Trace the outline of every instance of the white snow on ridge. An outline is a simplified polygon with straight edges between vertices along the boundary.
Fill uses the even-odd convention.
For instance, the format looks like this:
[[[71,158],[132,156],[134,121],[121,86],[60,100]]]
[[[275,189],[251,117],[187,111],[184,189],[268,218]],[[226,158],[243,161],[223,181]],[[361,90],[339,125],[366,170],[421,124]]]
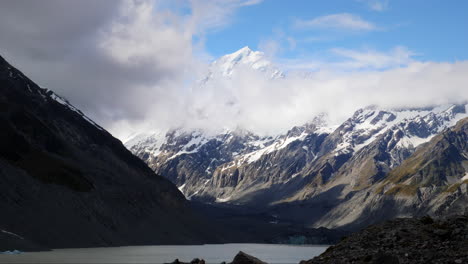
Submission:
[[[214,202],[220,203],[224,203],[230,201],[232,198],[232,196],[227,196],[229,197],[221,198],[216,198],[216,201]]]
[[[427,114],[423,116],[419,116],[413,119],[420,122],[424,122],[432,126],[435,121],[441,122],[440,126],[435,127],[437,128],[436,132],[432,134],[425,138],[423,138],[413,135],[406,135],[400,139],[397,145],[401,147],[407,147],[411,146],[416,147],[431,140],[434,136],[441,132],[445,129],[453,126],[461,119],[468,117],[468,105],[465,105],[465,113],[453,113],[453,109],[455,108],[455,105],[451,105],[449,106],[445,105],[434,108],[434,110]]]
[[[81,116],[89,123],[96,127],[98,129],[104,131],[104,129],[100,126],[78,109],[71,104],[65,99],[62,97],[61,97],[54,92],[50,90],[46,90],[46,92],[49,91],[51,92],[50,98],[51,98],[57,102],[65,106],[71,110],[77,113]]]
[[[134,150],[138,149],[139,151],[143,151],[149,154],[154,157],[158,156],[161,152],[160,148],[165,142],[165,133],[160,131],[150,134],[144,133],[135,135],[123,144],[130,150]]]
[[[251,141],[247,143],[250,146],[254,147],[263,148],[265,147],[267,143],[271,142],[274,139],[266,137],[268,138],[261,138],[258,140]]]
[[[12,232],[11,232],[4,230],[0,230],[1,232],[6,234],[14,236],[21,239],[25,239],[24,238]]]
[[[397,144],[397,146],[407,148],[411,146],[414,147],[416,147],[420,145],[429,141],[432,137],[433,136],[426,137],[428,138],[423,138],[415,136],[407,137],[409,136],[403,136],[405,137],[401,138]]]
[[[314,133],[319,134],[329,134],[336,130],[339,126],[340,125],[336,125],[332,126],[326,126],[320,127],[314,131]]]
[[[192,132],[190,141],[182,147],[182,149],[172,156],[167,159],[168,160],[174,159],[175,158],[183,154],[188,154],[197,153],[202,146],[208,142],[211,138],[209,137],[205,137],[201,132],[197,131],[196,132]]]
[[[297,140],[304,140],[305,138],[308,134],[304,132],[300,135],[295,137],[288,137],[281,139],[266,147],[256,151],[249,153],[245,155],[241,158],[241,163],[251,163],[256,161],[261,158],[260,157],[264,155],[281,149],[284,148],[291,143]]]
[[[361,110],[361,112],[351,120],[352,130],[342,135],[343,141],[339,144],[335,150],[335,155],[342,153],[356,152],[374,141],[376,138],[390,129],[394,129],[398,126],[408,125],[410,121],[413,122],[425,122],[429,125],[433,123],[435,118],[444,125],[437,127],[437,132],[441,132],[445,128],[452,126],[459,120],[464,117],[468,116],[468,109],[465,109],[465,113],[458,113],[453,116],[451,111],[456,107],[450,104],[436,107],[432,109],[404,109],[400,110],[390,109],[378,109],[368,108]],[[397,146],[405,148],[411,146],[415,147],[430,140],[434,135],[424,138],[412,135],[406,135],[398,142]],[[368,139],[360,143],[353,140],[358,136],[369,135]],[[380,119],[376,122],[374,119],[380,115]]]
[[[178,187],[179,191],[184,194],[184,189],[186,185],[186,183],[184,183],[184,184]]]
[[[461,178],[461,182],[462,181],[468,180],[468,173],[466,173],[464,177]]]

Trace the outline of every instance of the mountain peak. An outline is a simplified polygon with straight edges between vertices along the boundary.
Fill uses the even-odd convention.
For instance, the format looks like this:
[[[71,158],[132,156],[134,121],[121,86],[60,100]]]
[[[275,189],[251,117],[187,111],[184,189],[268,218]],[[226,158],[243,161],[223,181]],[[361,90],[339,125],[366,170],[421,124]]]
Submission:
[[[248,46],[244,46],[244,47],[231,54],[232,55],[248,55],[252,53],[253,52],[255,51],[251,50]]]
[[[252,63],[257,61],[263,58],[263,53],[258,51],[254,51],[252,50],[247,46],[246,46],[242,48],[233,53],[225,55],[226,56],[221,57],[221,60],[228,62],[234,63],[236,64],[240,62],[245,63]]]
[[[213,78],[213,73],[220,73],[221,76],[231,76],[234,71],[239,68],[245,67],[250,68],[254,70],[263,72],[270,78],[279,78],[283,77],[283,73],[271,62],[265,57],[263,52],[259,51],[255,51],[251,50],[247,45],[233,53],[227,54],[221,57],[215,61],[210,65],[210,70],[211,72],[208,77],[204,79],[204,83],[209,79]]]

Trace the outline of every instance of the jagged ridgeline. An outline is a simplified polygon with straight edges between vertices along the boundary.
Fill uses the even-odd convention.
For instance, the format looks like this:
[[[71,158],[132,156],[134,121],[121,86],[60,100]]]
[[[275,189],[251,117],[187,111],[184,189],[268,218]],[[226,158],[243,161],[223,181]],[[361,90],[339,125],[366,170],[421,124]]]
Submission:
[[[39,245],[50,248],[65,247],[79,247],[139,244],[163,244],[197,243],[210,241],[210,235],[203,231],[204,225],[193,213],[184,197],[170,181],[156,174],[142,161],[125,148],[123,144],[54,92],[41,88],[0,57],[0,121],[2,125],[0,131],[0,206],[1,210],[0,225],[2,238],[0,242],[11,246],[13,240],[24,239],[20,248],[27,248],[28,240],[30,246]]]
[[[174,129],[166,133],[150,132],[138,135],[126,142],[126,146],[149,165],[154,171],[175,183],[187,198],[210,203],[236,204],[270,209],[272,214],[284,219],[298,221],[312,226],[341,227],[351,228],[398,216],[409,216],[426,213],[441,214],[465,210],[467,169],[466,130],[460,129],[468,116],[466,103],[439,105],[422,108],[405,108],[395,109],[372,106],[359,109],[341,124],[330,124],[326,114],[319,115],[306,124],[294,127],[284,134],[266,137],[244,130],[226,130],[217,134],[207,133],[201,130]],[[243,48],[237,52],[222,57],[212,64],[209,72],[199,85],[206,85],[220,78],[229,78],[238,67],[249,67],[253,70],[263,72],[268,79],[285,78],[284,74],[279,71],[259,53]],[[453,141],[439,142],[441,138],[456,137]],[[426,152],[433,160],[420,156]]]

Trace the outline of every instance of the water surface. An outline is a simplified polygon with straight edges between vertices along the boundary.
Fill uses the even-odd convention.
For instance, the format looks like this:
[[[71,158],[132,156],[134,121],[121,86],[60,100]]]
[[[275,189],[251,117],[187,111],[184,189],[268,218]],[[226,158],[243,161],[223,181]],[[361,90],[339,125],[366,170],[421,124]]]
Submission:
[[[262,244],[216,244],[210,245],[174,246],[170,245],[166,246],[141,246],[119,247],[95,248],[73,249],[59,249],[47,252],[30,252],[14,255],[0,255],[0,263],[158,263],[171,262],[178,258],[180,261],[189,262],[194,258],[202,258],[208,263],[220,263],[224,261],[229,263],[239,251],[243,251],[269,263],[298,263],[302,260],[307,260],[324,252],[328,246],[316,245],[284,245]]]

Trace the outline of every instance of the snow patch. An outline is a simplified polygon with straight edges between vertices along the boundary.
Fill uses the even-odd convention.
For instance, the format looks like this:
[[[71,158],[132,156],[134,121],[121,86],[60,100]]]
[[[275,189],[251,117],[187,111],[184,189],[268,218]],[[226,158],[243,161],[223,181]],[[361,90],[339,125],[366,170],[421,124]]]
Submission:
[[[179,191],[183,193],[184,195],[184,191],[183,191],[186,185],[186,183],[184,183],[184,184],[178,187]]]
[[[24,238],[14,233],[4,230],[0,230],[1,232],[6,234],[14,236],[21,239],[25,239]]]
[[[334,131],[340,126],[336,125],[334,126],[326,126],[320,127],[314,131],[317,134],[330,134]]]
[[[422,138],[415,136],[405,136],[398,141],[397,146],[407,148],[411,146],[414,147],[416,147],[420,145],[429,141],[435,135],[431,135],[426,138]]]
[[[50,92],[50,98],[51,98],[57,102],[65,106],[69,109],[77,113],[81,116],[89,123],[96,127],[98,129],[102,131],[104,131],[104,129],[83,113],[78,109],[69,103],[68,100],[67,100],[62,97],[61,97],[52,91],[48,90],[46,90],[46,92]]]
[[[220,203],[224,203],[230,201],[232,198],[232,196],[228,196],[224,198],[216,198],[216,201],[214,202]]]
[[[294,141],[300,140],[300,141],[304,140],[308,133],[304,132],[301,135],[293,137],[286,137],[275,142],[267,147],[264,148],[250,153],[245,155],[241,160],[241,163],[245,163],[245,162],[249,164],[258,160],[262,156],[284,148]]]
[[[461,178],[461,182],[462,181],[468,180],[468,173],[466,173],[464,177]]]

